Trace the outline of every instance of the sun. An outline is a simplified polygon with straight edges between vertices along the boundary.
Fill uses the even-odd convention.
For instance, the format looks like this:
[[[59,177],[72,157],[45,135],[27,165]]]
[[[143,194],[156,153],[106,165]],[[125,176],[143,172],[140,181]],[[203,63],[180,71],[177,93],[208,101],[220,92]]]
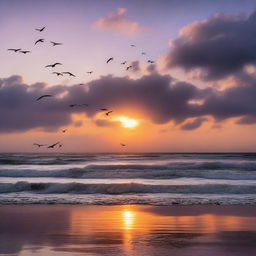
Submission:
[[[121,122],[122,126],[125,128],[136,128],[134,127],[138,126],[139,122],[137,120],[129,118],[124,116],[121,116],[116,119]]]

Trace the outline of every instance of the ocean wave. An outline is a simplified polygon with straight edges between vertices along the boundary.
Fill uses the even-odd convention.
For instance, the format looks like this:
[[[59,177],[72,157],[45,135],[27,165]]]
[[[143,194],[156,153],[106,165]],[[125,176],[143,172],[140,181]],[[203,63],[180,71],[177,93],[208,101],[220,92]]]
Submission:
[[[92,179],[101,178],[135,178],[158,179],[169,179],[185,177],[203,178],[212,179],[229,179],[233,180],[246,179],[256,179],[256,163],[252,163],[248,162],[242,163],[204,162],[205,163],[180,163],[160,165],[129,165],[125,164],[121,165],[90,165],[83,168],[65,168],[53,170],[23,169],[14,168],[6,169],[0,169],[0,177],[49,177],[84,178],[88,178]]]
[[[108,184],[86,184],[74,182],[70,183],[32,183],[20,181],[15,183],[0,183],[0,193],[22,192],[41,193],[49,194],[56,193],[65,193],[88,194],[109,194],[116,195],[120,194],[159,193],[181,193],[186,194],[190,193],[199,194],[256,194],[256,186],[250,185],[241,185],[219,184],[190,185],[152,185],[136,183],[124,183],[120,184],[116,183]]]

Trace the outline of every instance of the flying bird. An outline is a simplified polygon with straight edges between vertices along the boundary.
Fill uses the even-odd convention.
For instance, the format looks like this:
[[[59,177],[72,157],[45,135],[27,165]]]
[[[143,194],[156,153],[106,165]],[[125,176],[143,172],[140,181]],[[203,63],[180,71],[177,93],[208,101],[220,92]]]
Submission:
[[[91,74],[94,72],[92,71],[90,71],[88,72],[85,73]]]
[[[136,46],[133,44],[129,46],[134,47]]]
[[[49,41],[51,42],[53,46],[62,45],[62,43],[56,43],[58,42]]]
[[[106,113],[104,114],[107,115],[107,116],[114,111],[109,111]]]
[[[146,55],[146,52],[143,52],[140,54],[145,55]]]
[[[68,74],[70,76],[77,77],[75,75],[70,72],[62,72],[62,74]]]
[[[59,72],[53,72],[53,74],[56,74],[58,76],[63,76],[63,74]]]
[[[68,130],[66,129],[64,129],[63,128],[62,133],[64,133]]]
[[[59,148],[61,148],[63,145],[64,144],[59,144]]]
[[[131,66],[129,66],[125,69],[128,70],[133,67]]]
[[[38,39],[35,43],[35,45],[40,42],[43,43],[44,41],[44,39]]]
[[[40,29],[34,29],[37,31],[41,32],[46,28],[44,27]]]
[[[146,62],[153,64],[154,62],[155,61],[149,60]]]
[[[128,62],[126,61],[125,61],[120,64],[124,65]]]
[[[21,53],[25,54],[30,53],[30,51],[18,51]]]
[[[73,107],[77,106],[77,104],[70,104],[69,107]]]
[[[8,51],[12,51],[17,52],[21,50],[21,48],[17,49],[10,48],[12,49],[8,49]]]
[[[55,63],[50,65],[44,66],[47,67],[52,67],[53,68],[57,65],[62,65],[62,63]]]
[[[43,95],[39,97],[35,100],[38,101],[43,98],[48,97],[52,97],[52,95]]]
[[[109,62],[114,60],[114,58],[112,57],[108,59],[106,63],[110,63]]]
[[[108,109],[104,108],[99,109],[102,111],[108,111]]]
[[[46,145],[35,143],[32,144],[39,147],[37,148],[43,147],[41,146],[45,146]]]
[[[53,148],[60,143],[58,142],[56,143],[55,143],[47,147],[48,148]]]
[[[120,143],[121,146],[126,146],[126,144]]]

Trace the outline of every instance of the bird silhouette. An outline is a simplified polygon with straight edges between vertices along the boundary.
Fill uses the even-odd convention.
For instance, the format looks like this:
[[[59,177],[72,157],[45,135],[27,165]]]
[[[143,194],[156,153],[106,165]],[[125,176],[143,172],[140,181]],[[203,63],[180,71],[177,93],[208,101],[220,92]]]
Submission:
[[[24,51],[26,50],[22,51],[18,51],[21,53],[26,54],[31,52],[29,51]]]
[[[21,48],[15,49],[12,48],[8,49],[8,51],[12,51],[17,52],[21,50]]]
[[[62,45],[62,43],[58,43],[56,42],[50,41],[54,47],[55,46]]]
[[[44,27],[40,28],[42,29],[34,29],[37,31],[41,32],[46,28]]]
[[[114,111],[109,111],[106,113],[104,114],[107,115],[107,116]]]
[[[73,107],[77,106],[77,104],[70,104],[69,107]]]
[[[133,44],[129,46],[134,47],[136,46]]]
[[[62,65],[62,63],[53,63],[55,64],[51,64],[44,67],[52,67],[53,68],[57,65]]]
[[[109,62],[114,60],[114,58],[112,57],[108,59],[106,63],[110,63]]]
[[[102,111],[108,111],[108,109],[104,108],[99,109]]]
[[[63,128],[62,133],[64,133],[68,130],[66,129],[64,129]]]
[[[92,71],[90,71],[85,73],[89,74],[92,74],[94,72]]]
[[[121,146],[126,146],[126,144],[120,143]]]
[[[146,55],[146,52],[143,52],[140,54],[145,55]]]
[[[35,45],[40,42],[43,43],[44,41],[44,39],[38,39],[35,43]]]
[[[41,146],[45,146],[46,145],[35,143],[32,144],[39,147],[37,148],[43,147]]]
[[[60,143],[58,142],[56,143],[55,143],[47,147],[48,148],[53,148]]]
[[[35,100],[37,101],[41,100],[43,98],[48,97],[52,97],[52,95],[43,95],[39,97]]]
[[[125,61],[120,64],[124,65],[128,62],[126,61]]]
[[[146,62],[153,64],[154,62],[155,61],[149,60]]]
[[[58,76],[63,76],[63,74],[59,72],[53,72],[53,74],[56,74]]]
[[[59,148],[61,148],[63,145],[64,144],[59,144]]]
[[[70,72],[62,72],[62,74],[68,74],[70,76],[77,77],[75,75]]]
[[[132,69],[132,66],[128,66],[126,69],[128,71],[131,67]]]

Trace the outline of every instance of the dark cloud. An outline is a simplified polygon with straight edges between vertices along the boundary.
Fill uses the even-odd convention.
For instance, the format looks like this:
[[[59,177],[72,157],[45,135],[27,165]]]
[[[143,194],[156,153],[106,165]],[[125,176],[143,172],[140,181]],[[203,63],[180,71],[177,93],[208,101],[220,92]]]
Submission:
[[[207,118],[197,118],[192,121],[188,122],[181,126],[181,129],[184,130],[193,130],[199,128],[203,123],[203,122],[207,121]]]
[[[195,22],[183,28],[178,38],[172,41],[172,45],[168,54],[164,56],[164,68],[180,67],[187,71],[199,70],[201,77],[207,80],[217,80],[236,73],[240,71],[248,64],[256,64],[256,50],[255,52],[256,42],[255,32],[256,30],[256,11],[248,17],[233,15],[218,14],[206,20]]]
[[[256,116],[251,115],[247,115],[241,118],[237,121],[237,124],[243,124],[245,125],[256,124]]]
[[[211,116],[218,121],[233,117],[238,117],[242,118],[240,122],[242,125],[247,116],[256,117],[256,103],[255,99],[256,91],[256,80],[252,78],[247,80],[246,84],[239,84],[235,87],[226,89],[220,91],[211,88],[201,89],[189,83],[178,81],[167,75],[155,74],[146,75],[138,79],[131,79],[127,77],[121,77],[105,76],[90,82],[85,85],[80,85],[66,86],[60,85],[48,87],[43,83],[38,83],[30,85],[24,84],[20,76],[15,76],[5,79],[0,79],[0,132],[9,132],[24,131],[37,128],[52,132],[67,125],[75,125],[70,114],[77,113],[83,113],[92,119],[98,113],[102,107],[114,110],[113,114],[122,115],[130,115],[129,111],[133,111],[157,124],[163,124],[172,120],[176,123],[180,123],[189,118],[196,118],[192,123],[185,124],[184,129],[190,129],[202,123],[202,117],[207,116]],[[36,101],[36,98],[44,94],[51,94],[55,96]],[[72,108],[68,106],[75,103],[80,104],[86,103],[90,106],[74,107]],[[97,120],[96,125],[103,126],[109,125],[109,122]]]

